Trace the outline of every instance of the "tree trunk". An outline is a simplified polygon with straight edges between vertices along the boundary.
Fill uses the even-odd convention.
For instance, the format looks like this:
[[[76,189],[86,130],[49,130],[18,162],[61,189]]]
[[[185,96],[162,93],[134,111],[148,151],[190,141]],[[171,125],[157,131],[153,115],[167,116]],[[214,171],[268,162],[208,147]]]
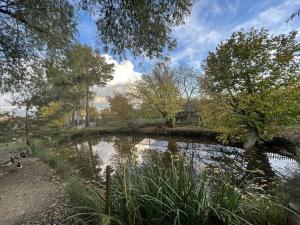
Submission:
[[[188,100],[187,105],[187,122],[191,122],[191,104],[190,100]]]
[[[248,135],[246,140],[243,145],[244,149],[249,149],[255,146],[256,142],[258,138],[258,136],[257,131],[255,131],[254,129],[250,131]]]
[[[72,114],[71,123],[71,127],[74,128],[75,126],[75,110],[72,110]]]
[[[88,128],[89,126],[89,86],[87,86],[86,89],[86,107],[85,105],[86,111],[86,116],[85,127]]]
[[[25,140],[26,146],[27,148],[26,153],[29,154],[31,150],[30,149],[30,145],[29,134],[28,119],[29,115],[28,117],[29,106],[27,105],[26,104],[25,120]]]
[[[166,123],[167,127],[171,127],[170,128],[175,126],[175,118],[166,118]]]
[[[111,173],[112,171],[110,166],[108,164],[106,167],[106,179],[105,184],[106,188],[105,197],[106,202],[105,207],[105,212],[107,215],[111,215],[111,186],[110,188],[111,182]]]

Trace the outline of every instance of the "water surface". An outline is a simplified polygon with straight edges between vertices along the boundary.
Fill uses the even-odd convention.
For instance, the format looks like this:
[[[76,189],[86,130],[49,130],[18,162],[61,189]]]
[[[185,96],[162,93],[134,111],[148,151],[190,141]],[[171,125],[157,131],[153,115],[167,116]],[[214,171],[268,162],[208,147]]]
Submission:
[[[92,178],[101,177],[107,165],[115,167],[129,158],[139,165],[147,164],[159,155],[166,167],[171,162],[170,158],[176,156],[178,160],[184,160],[190,163],[196,173],[201,171],[206,168],[208,170],[218,168],[218,169],[234,171],[239,179],[257,180],[269,183],[275,180],[287,180],[300,173],[300,164],[291,156],[280,153],[274,153],[272,149],[263,150],[261,149],[249,150],[247,151],[241,148],[226,146],[196,139],[170,138],[163,137],[131,136],[103,136],[87,140],[78,140],[64,148],[60,148],[60,153],[63,154],[75,163],[77,168],[86,176]]]

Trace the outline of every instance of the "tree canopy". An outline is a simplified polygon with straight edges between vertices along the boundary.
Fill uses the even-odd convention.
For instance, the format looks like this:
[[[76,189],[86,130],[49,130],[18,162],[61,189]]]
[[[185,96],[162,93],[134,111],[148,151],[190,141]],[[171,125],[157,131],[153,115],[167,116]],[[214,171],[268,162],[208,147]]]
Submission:
[[[296,120],[296,116],[299,115],[299,98],[297,101],[297,96],[299,96],[299,62],[295,54],[297,49],[296,32],[292,32],[287,35],[283,35],[271,36],[266,29],[258,30],[252,29],[248,32],[241,31],[233,33],[231,37],[224,43],[222,43],[217,47],[215,52],[210,52],[203,64],[203,68],[205,73],[201,83],[204,91],[207,96],[221,96],[231,108],[235,116],[234,119],[237,124],[262,136],[272,129],[283,124]]]
[[[109,81],[113,79],[114,64],[107,63],[105,58],[101,56],[98,51],[94,51],[91,47],[84,45],[77,44],[71,51],[67,52],[66,56],[67,60],[66,59],[66,64],[68,71],[71,75],[73,80],[76,85],[83,85],[86,93],[85,95],[86,111],[86,127],[88,127],[89,122],[89,103],[91,95],[91,87],[96,86],[104,87],[107,83]]]
[[[195,104],[193,104],[193,102],[199,94],[199,88],[198,81],[199,83],[200,72],[191,66],[184,65],[180,65],[172,69],[172,74],[173,78],[177,85],[179,90],[180,90],[181,94],[185,99],[185,105],[184,110],[186,111],[187,115],[187,121],[190,121],[192,112],[197,110],[196,109]]]
[[[12,88],[20,87],[20,79],[22,81],[30,76],[26,71],[27,66],[34,66],[39,59],[44,57],[46,53],[63,49],[70,44],[70,40],[74,37],[75,27],[74,7],[66,0],[58,0],[48,1],[36,0],[32,1],[20,0],[2,0],[0,4],[0,87],[5,91],[12,91]]]
[[[94,86],[103,87],[113,78],[114,64],[108,63],[104,57],[100,56],[99,52],[86,45],[75,44],[66,51],[64,59],[58,62],[55,60],[48,60],[46,73],[47,77],[47,82],[49,86],[47,94],[48,96],[48,106],[44,106],[41,111],[42,116],[51,118],[56,120],[57,118],[66,117],[56,123],[61,125],[65,121],[69,121],[69,117],[71,117],[71,126],[74,126],[75,115],[79,116],[84,108],[85,110],[86,122],[86,126],[88,126],[90,113],[95,114],[95,109],[90,107],[89,103],[94,97],[92,90]]]
[[[134,84],[133,91],[133,95],[139,104],[145,107],[145,106],[152,109],[156,111],[166,120],[166,124],[170,127],[175,126],[175,117],[178,112],[182,109],[183,101],[179,91],[178,87],[173,79],[171,71],[168,65],[164,63],[158,63],[154,68],[151,74],[143,75],[142,79],[138,81]]]
[[[110,105],[111,112],[115,114],[115,115],[119,121],[125,122],[130,125],[134,122],[135,118],[135,114],[136,114],[132,104],[131,103],[128,97],[124,94],[116,92],[112,97],[108,97],[108,101]]]
[[[176,42],[170,35],[173,27],[183,24],[186,17],[190,14],[193,1],[191,0],[182,0],[168,1],[160,0],[156,1],[152,0],[133,0],[100,1],[96,0],[82,0],[82,7],[93,13],[96,18],[96,23],[98,30],[100,39],[104,44],[106,49],[111,51],[114,54],[121,54],[128,50],[137,56],[144,54],[149,58],[162,56],[165,48],[172,49],[175,47]]]
[[[50,1],[36,0],[29,1],[23,0],[0,0],[0,87],[2,91],[12,91],[12,88],[19,87],[20,82],[30,75],[26,73],[26,67],[29,65],[33,67],[36,62],[36,58],[43,58],[48,54],[56,53],[56,57],[62,53],[73,41],[76,34],[76,11],[83,10],[92,14],[92,18],[95,18],[100,43],[104,43],[104,50],[123,57],[128,50],[134,55],[144,55],[148,57],[153,57],[162,56],[166,49],[172,49],[175,45],[175,41],[170,35],[172,28],[183,23],[186,17],[190,14],[193,0],[159,1],[150,0],[144,1],[113,1],[81,0],[77,1],[57,0]]]

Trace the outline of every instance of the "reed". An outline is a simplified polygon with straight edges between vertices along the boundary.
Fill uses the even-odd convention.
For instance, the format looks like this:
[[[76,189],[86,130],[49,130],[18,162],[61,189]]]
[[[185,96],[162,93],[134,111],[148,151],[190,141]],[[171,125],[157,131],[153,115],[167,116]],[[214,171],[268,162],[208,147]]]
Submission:
[[[71,218],[78,224],[111,224],[146,225],[164,224],[165,225],[210,225],[214,224],[221,225],[237,225],[241,224],[266,225],[283,225],[286,221],[286,211],[284,207],[280,205],[278,200],[274,198],[256,193],[250,192],[246,185],[238,187],[232,183],[233,177],[228,173],[219,171],[209,175],[207,171],[197,175],[188,164],[181,160],[172,159],[169,167],[163,167],[159,163],[150,163],[141,167],[131,164],[130,160],[116,171],[112,177],[111,194],[110,198],[111,204],[111,215],[105,214],[105,198],[100,196],[105,196],[105,188],[101,186],[93,187],[78,186],[77,184],[70,183],[68,191],[71,196],[71,203],[73,206],[74,212]]]

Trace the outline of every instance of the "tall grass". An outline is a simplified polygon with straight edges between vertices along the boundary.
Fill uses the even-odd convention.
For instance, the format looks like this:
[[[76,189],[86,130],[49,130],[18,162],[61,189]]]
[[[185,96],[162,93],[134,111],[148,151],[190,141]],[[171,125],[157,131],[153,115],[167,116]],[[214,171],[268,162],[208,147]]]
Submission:
[[[103,190],[99,188],[94,187],[92,188],[84,185],[80,178],[74,178],[69,179],[67,190],[70,202],[72,203],[72,209],[70,212],[71,216],[69,217],[69,221],[73,221],[72,225],[73,224],[98,224],[101,220],[104,209],[104,199],[102,198]]]
[[[70,197],[71,203],[74,207],[73,216],[69,217],[77,224],[103,224],[154,225],[158,224],[167,225],[237,225],[241,224],[266,225],[283,225],[286,221],[286,212],[284,207],[280,206],[278,200],[259,194],[251,193],[244,184],[242,189],[232,184],[233,177],[228,173],[224,172],[220,172],[208,175],[206,171],[199,175],[195,174],[190,166],[183,161],[173,160],[168,168],[162,166],[158,163],[153,163],[140,167],[128,163],[116,171],[112,178],[111,194],[110,199],[112,206],[110,216],[105,213],[104,187],[100,186],[96,188],[80,186],[76,182],[70,183],[68,190]]]
[[[70,162],[64,159],[60,156],[55,153],[55,152],[48,150],[37,149],[34,151],[34,155],[41,159],[43,161],[49,164],[50,167],[54,169],[61,175],[65,178],[68,178],[75,174],[72,172],[72,166]]]
[[[16,153],[22,151],[20,150],[25,150],[27,147],[25,142],[21,139],[15,139],[17,140],[1,143],[0,144],[0,152],[3,153]]]

